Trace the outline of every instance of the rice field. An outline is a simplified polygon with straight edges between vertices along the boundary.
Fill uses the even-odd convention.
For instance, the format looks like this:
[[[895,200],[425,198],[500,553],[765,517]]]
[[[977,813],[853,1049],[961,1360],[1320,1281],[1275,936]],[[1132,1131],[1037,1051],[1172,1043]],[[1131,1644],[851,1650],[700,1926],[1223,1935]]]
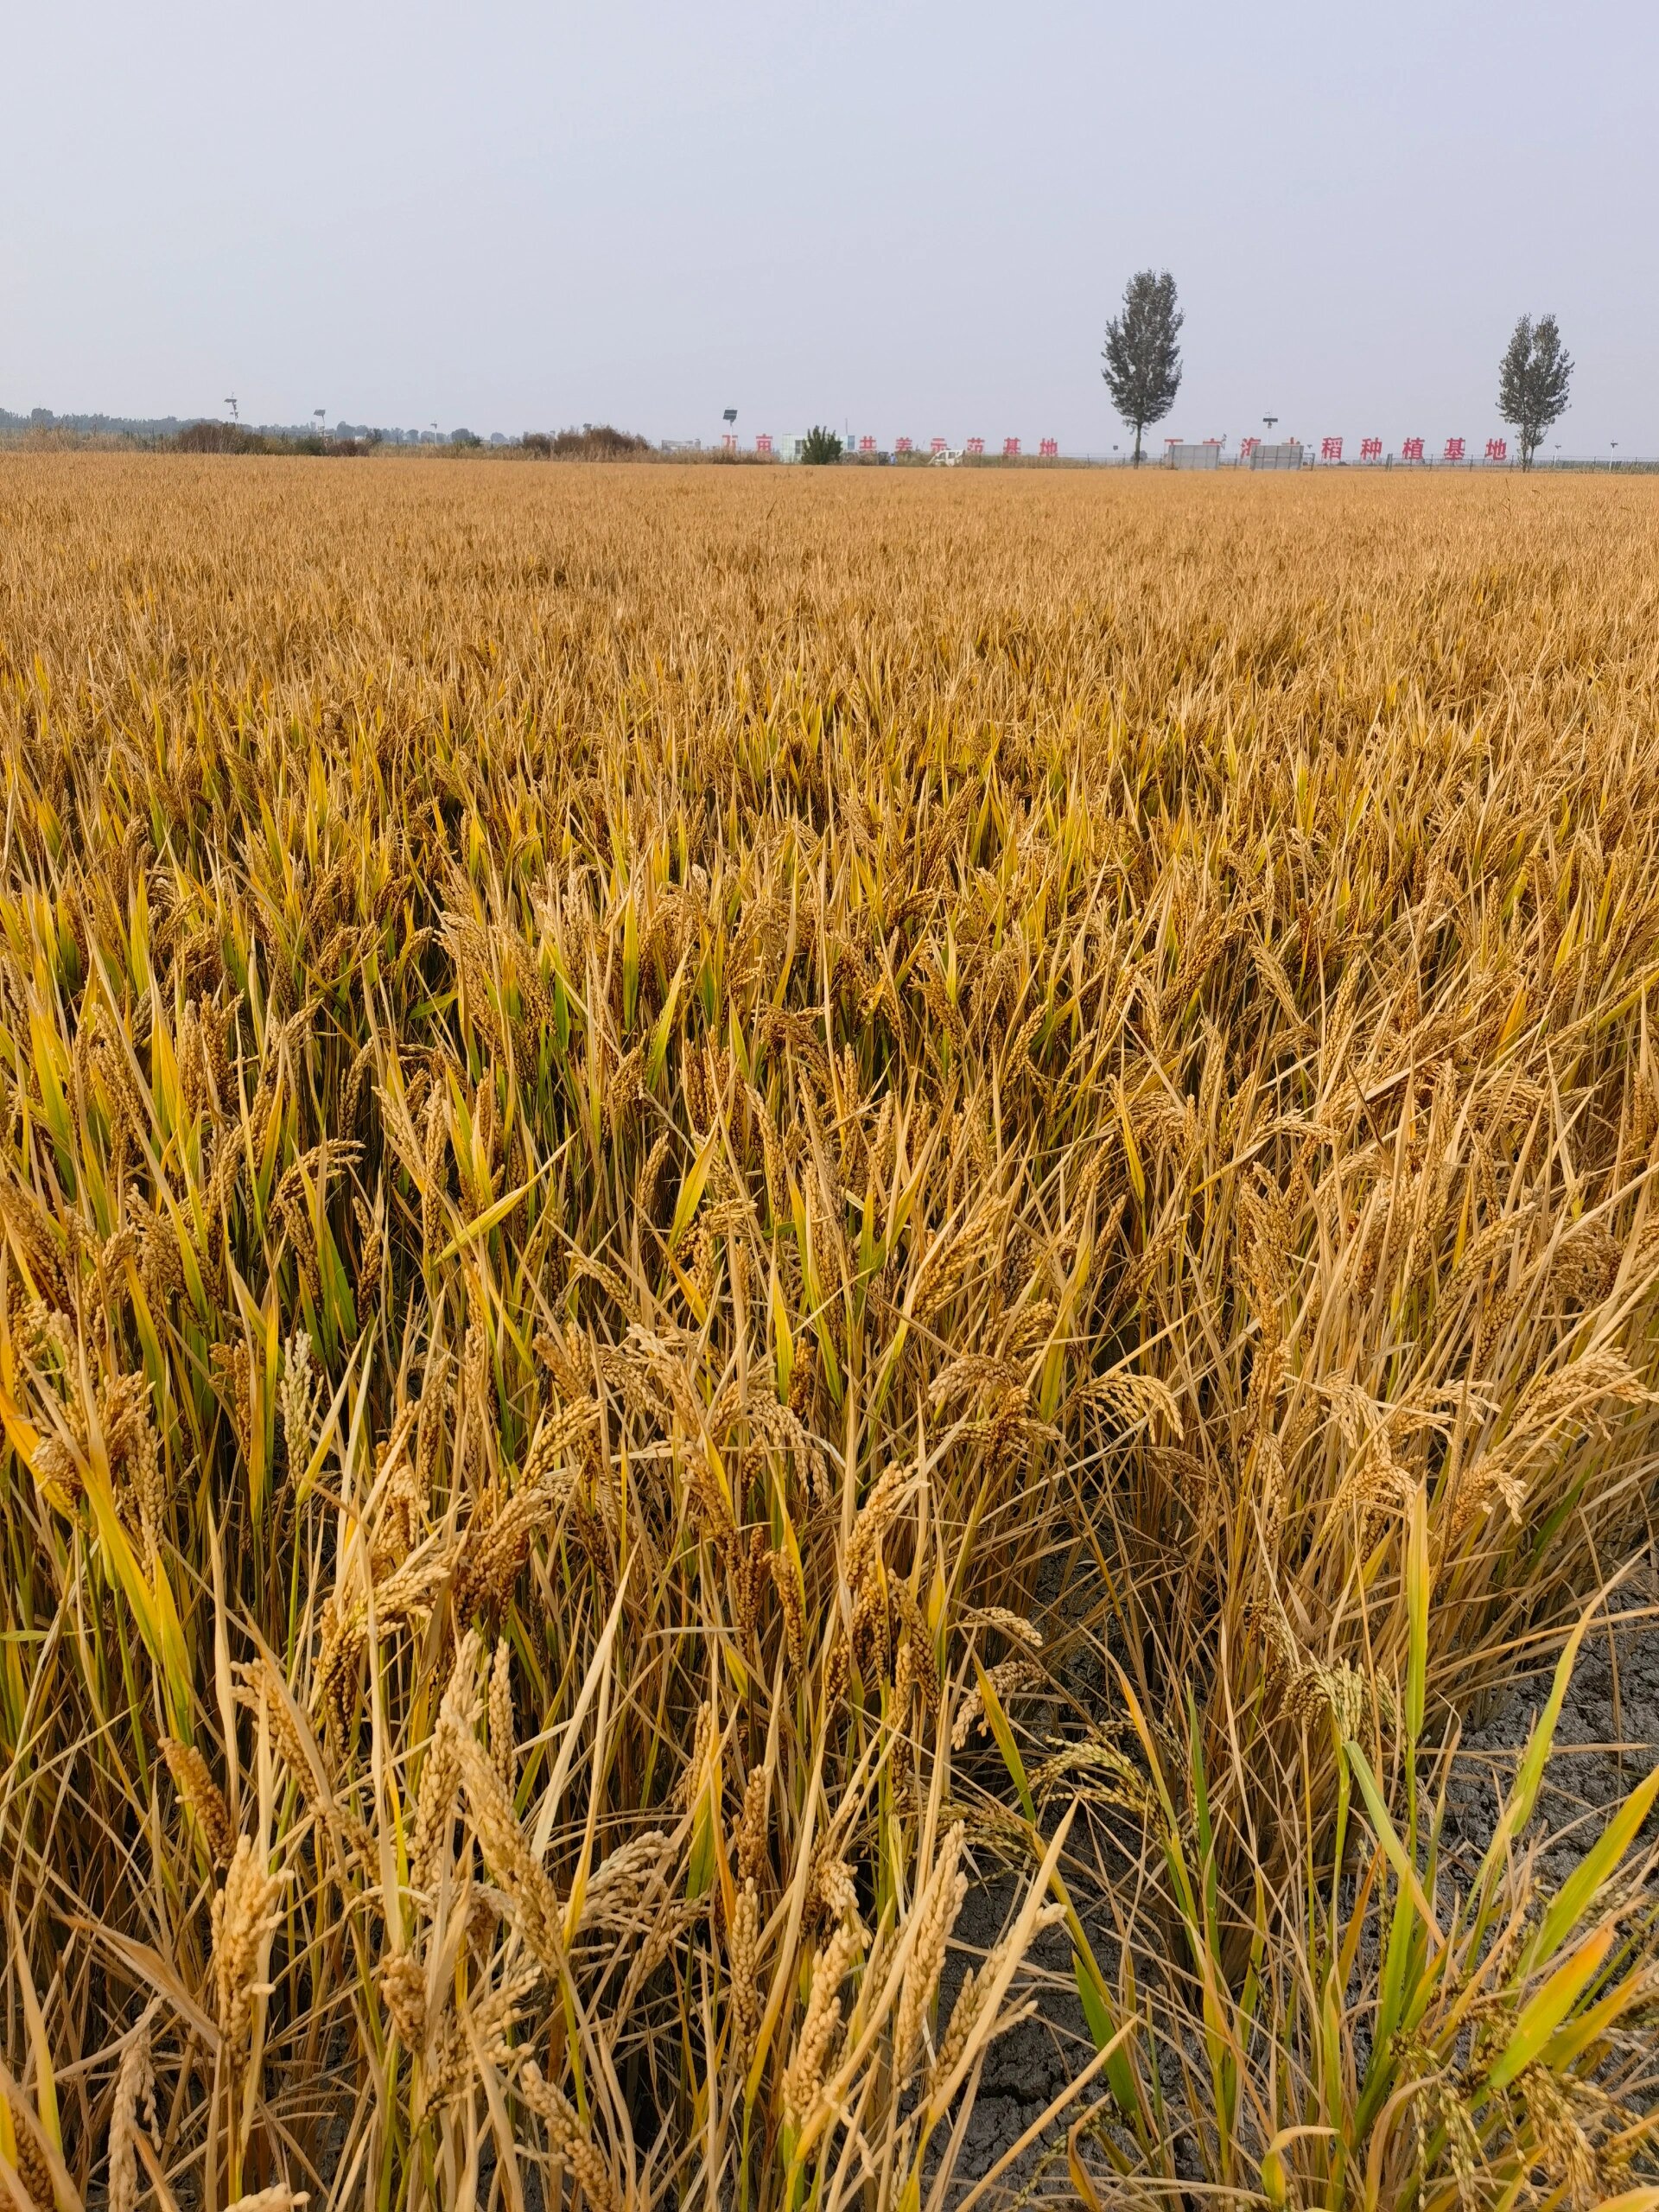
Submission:
[[[1652,1599],[1659,1137],[1659,495],[1645,482],[600,468],[22,454],[0,458],[0,1882],[6,1919],[0,2194],[29,2207],[806,2212],[1026,2202],[1345,2208],[1656,2207],[1659,1959],[1649,1756],[1553,1889],[1538,1872],[1536,1811],[1575,1655],[1609,1603]],[[1470,1864],[1444,1848],[1460,1730],[1520,1668],[1544,1666],[1536,1724]],[[968,2156],[984,2072],[1009,2029],[1052,2037],[1058,2088],[989,2164]],[[970,1947],[970,1891],[1001,1923]]]

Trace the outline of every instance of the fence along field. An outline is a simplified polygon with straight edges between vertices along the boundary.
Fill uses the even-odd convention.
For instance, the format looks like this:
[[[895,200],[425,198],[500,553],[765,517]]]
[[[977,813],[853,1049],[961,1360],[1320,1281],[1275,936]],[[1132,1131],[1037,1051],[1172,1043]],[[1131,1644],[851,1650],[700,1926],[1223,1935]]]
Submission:
[[[1276,2206],[1652,2202],[1655,1955],[1645,1762],[1566,1888],[1537,1892],[1527,1840],[1574,1638],[1473,1876],[1440,1866],[1437,1809],[1462,1716],[1573,1627],[1646,1539],[1653,1489],[1659,765],[1654,745],[1659,507],[1644,485],[505,471],[42,455],[0,467],[1,1114],[0,1875],[7,1917],[0,2179],[20,2203],[201,2205],[913,2206],[965,2200],[960,2155],[987,2052],[1058,1943],[1075,2090],[993,2177],[1071,2202],[1166,2202],[1177,2177]],[[1000,1880],[1012,1904],[989,1955],[952,1955],[964,1885]]]

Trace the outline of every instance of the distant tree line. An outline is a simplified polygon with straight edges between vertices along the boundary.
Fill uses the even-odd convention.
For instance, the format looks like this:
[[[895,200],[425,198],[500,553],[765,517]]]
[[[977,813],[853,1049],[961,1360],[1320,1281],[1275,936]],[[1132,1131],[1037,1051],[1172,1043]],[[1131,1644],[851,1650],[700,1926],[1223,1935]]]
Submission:
[[[59,413],[38,407],[25,414],[0,408],[0,435],[27,434],[118,438],[151,443],[176,440],[187,434],[224,429],[280,442],[284,448],[320,437],[334,443],[410,445],[441,442],[435,433],[340,423],[331,430],[321,430],[315,425],[224,423],[213,418],[176,417],[133,418],[99,413]],[[464,431],[449,435],[462,441],[473,440],[474,433]]]
[[[645,437],[603,423],[524,435],[513,440],[497,433],[487,441],[464,426],[441,435],[340,423],[331,431],[308,427],[254,425],[217,419],[127,418],[99,415],[58,415],[41,408],[27,415],[0,409],[0,441],[60,445],[110,445],[197,454],[351,456],[404,448],[567,461],[633,461],[662,458],[662,451]]]

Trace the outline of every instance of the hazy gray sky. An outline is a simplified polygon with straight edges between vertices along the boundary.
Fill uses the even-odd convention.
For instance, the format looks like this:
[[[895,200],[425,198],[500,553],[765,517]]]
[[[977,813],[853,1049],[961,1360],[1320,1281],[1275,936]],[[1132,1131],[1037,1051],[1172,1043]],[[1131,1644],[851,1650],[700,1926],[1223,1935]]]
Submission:
[[[1580,369],[1564,447],[1659,453],[1659,12],[1649,0],[1396,0],[1393,5],[1051,0],[767,5],[758,0],[601,0],[589,7],[301,0],[260,9],[197,0],[11,0],[0,34],[10,92],[0,139],[0,406],[210,414],[235,390],[245,419],[467,424],[484,433],[604,418],[655,435],[716,435],[728,404],[745,438],[824,420],[880,436],[1057,435],[1066,448],[1104,450],[1121,437],[1098,374],[1103,324],[1134,268],[1168,265],[1185,303],[1186,380],[1166,431],[1236,438],[1268,410],[1302,436],[1492,435],[1497,361],[1517,311],[1555,309]]]

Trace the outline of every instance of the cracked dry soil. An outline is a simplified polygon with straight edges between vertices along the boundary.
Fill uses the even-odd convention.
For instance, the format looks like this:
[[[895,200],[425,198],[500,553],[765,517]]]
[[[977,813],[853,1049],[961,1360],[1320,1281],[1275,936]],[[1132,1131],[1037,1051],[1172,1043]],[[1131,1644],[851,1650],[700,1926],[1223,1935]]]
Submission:
[[[1639,1782],[1659,1757],[1659,1561],[1643,1556],[1586,1637],[1564,1701],[1536,1813],[1520,1847],[1536,1845],[1535,1878],[1545,1891],[1557,1890],[1599,1836],[1611,1807]],[[1033,1946],[1037,2012],[992,2045],[964,2137],[957,2175],[964,2190],[985,2177],[1062,2091],[1093,2050],[1071,1977],[1071,1942],[1064,1929],[1051,1929]],[[1447,1788],[1442,1846],[1445,1879],[1465,1888],[1492,1836],[1497,1810],[1549,1691],[1558,1648],[1551,1644],[1472,1711],[1458,1742]],[[965,1900],[940,1991],[939,2018],[946,2018],[963,1975],[998,1940],[1014,1904],[1014,1877],[998,1873],[975,1881]],[[997,2186],[1071,2202],[1064,2142],[1074,2105],[1016,2160]],[[1096,1955],[1109,1972],[1117,1953],[1112,1923],[1097,1900],[1092,1909],[1077,1898]],[[1163,2068],[1165,2094],[1179,2090],[1179,2068]],[[1650,1842],[1659,1819],[1656,1811],[1643,1835]]]

